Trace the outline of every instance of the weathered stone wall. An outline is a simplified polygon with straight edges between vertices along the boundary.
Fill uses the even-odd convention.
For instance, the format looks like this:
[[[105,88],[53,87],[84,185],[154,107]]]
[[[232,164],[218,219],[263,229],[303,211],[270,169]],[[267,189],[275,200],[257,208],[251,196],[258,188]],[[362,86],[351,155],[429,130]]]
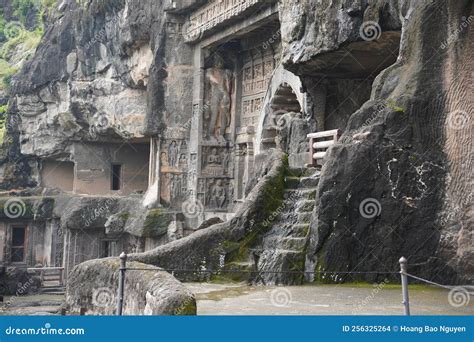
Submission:
[[[159,268],[136,262],[129,262],[126,267],[134,269],[144,269],[143,271],[135,270],[126,271],[123,312],[124,315],[196,315],[196,301],[193,294],[171,275]],[[118,286],[119,258],[106,259],[89,261],[76,266],[71,273],[67,284],[66,295],[66,304],[69,311],[78,313],[81,309],[86,309],[86,315],[115,315]]]
[[[134,193],[145,193],[148,188],[148,178],[150,149],[148,143],[140,144],[135,144],[77,143],[74,146],[75,175],[74,186],[74,192],[80,194],[103,195],[128,195]],[[112,182],[112,165],[116,164],[121,165],[120,180],[120,190],[114,191],[111,186]]]

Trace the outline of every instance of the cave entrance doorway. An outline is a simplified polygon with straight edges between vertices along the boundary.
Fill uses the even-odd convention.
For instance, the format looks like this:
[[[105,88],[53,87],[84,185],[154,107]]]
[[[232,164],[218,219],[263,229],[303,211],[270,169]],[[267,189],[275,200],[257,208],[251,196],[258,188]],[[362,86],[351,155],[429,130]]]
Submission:
[[[261,149],[266,150],[277,147],[277,143],[276,139],[278,135],[279,130],[283,129],[289,122],[293,116],[301,112],[302,108],[295,91],[288,83],[282,83],[277,89],[270,101],[265,109],[266,113],[265,114],[266,117],[264,123],[261,140]]]
[[[306,93],[303,92],[303,86],[299,77],[287,70],[280,64],[275,70],[271,77],[261,108],[262,108],[259,116],[254,146],[255,146],[255,156],[271,148],[276,147],[276,139],[278,132],[282,125],[284,127],[287,120],[291,118],[291,113],[299,113],[303,114],[308,112]]]

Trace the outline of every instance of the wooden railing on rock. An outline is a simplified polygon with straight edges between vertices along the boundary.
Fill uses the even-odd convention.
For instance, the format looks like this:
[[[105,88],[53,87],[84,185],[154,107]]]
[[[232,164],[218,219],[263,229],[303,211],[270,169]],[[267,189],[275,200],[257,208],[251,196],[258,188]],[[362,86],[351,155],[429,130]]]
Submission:
[[[315,167],[323,165],[324,159],[326,155],[328,149],[337,142],[341,135],[341,131],[339,129],[324,131],[308,134],[307,137],[309,138],[310,150],[310,161],[307,167]]]

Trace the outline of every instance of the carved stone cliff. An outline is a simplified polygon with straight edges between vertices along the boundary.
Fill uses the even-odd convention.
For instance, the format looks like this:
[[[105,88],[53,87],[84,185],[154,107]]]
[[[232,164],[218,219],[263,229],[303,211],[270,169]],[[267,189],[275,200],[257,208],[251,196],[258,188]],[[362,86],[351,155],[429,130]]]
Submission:
[[[70,199],[73,210],[60,219],[80,231],[82,218],[106,201],[114,182],[97,175],[108,174],[101,163],[122,165],[116,156],[122,153],[137,174],[108,212],[95,223],[103,230],[159,239],[143,242],[131,259],[167,268],[197,268],[206,263],[208,268],[254,271],[259,262],[255,249],[268,229],[260,229],[263,223],[283,202],[285,182],[290,166],[303,167],[308,146],[306,133],[338,129],[344,134],[330,150],[320,174],[307,239],[303,244],[305,258],[292,264],[322,280],[325,271],[380,272],[362,277],[366,280],[383,279],[383,272],[396,271],[399,257],[408,257],[412,273],[440,282],[464,283],[474,280],[472,178],[472,98],[473,8],[470,0],[388,1],[306,0],[248,1],[237,10],[204,23],[194,21],[193,13],[213,1],[91,0],[80,3],[70,0],[61,3],[34,57],[14,79],[7,127],[9,137],[4,143],[0,164],[1,188],[19,196],[48,195],[44,168],[56,169],[49,161],[74,163],[74,192],[103,198]],[[156,249],[159,244],[182,237],[182,222],[196,229],[203,220],[228,220]],[[182,219],[183,204],[196,205],[202,216]],[[291,114],[285,128],[277,127],[282,113]],[[174,238],[162,239],[172,226],[176,229]],[[181,275],[185,279],[197,279],[191,275]],[[336,281],[360,280],[348,277]],[[90,186],[96,178],[100,186]],[[276,147],[284,149],[288,159]]]

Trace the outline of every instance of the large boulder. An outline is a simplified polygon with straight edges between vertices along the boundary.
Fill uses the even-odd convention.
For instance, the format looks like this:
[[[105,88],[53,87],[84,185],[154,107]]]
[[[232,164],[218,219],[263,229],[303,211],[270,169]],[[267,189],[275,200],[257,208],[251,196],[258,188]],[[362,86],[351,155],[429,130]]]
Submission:
[[[123,311],[123,315],[196,315],[196,301],[194,296],[190,291],[171,275],[162,269],[136,262],[128,262],[127,268],[140,270],[126,270]],[[77,266],[69,274],[66,293],[66,306],[70,312],[79,312],[84,309],[87,315],[115,315],[119,280],[119,257],[87,261]]]

